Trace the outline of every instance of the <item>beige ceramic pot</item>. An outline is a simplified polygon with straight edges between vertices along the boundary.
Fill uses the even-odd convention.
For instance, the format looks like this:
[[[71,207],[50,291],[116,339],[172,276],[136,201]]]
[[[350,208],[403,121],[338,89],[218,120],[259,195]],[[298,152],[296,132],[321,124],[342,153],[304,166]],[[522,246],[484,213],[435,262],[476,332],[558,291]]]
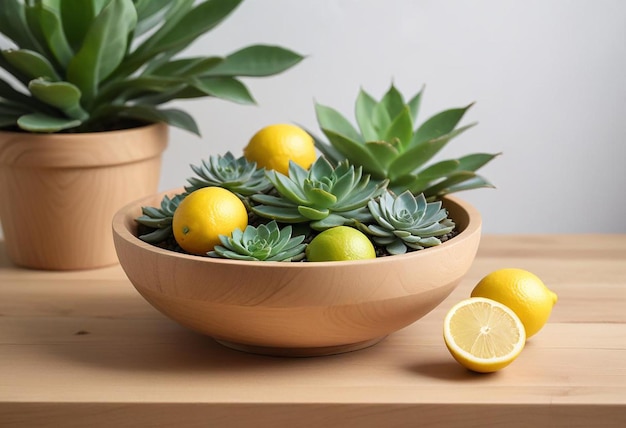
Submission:
[[[113,234],[120,262],[130,280],[142,296],[164,314],[183,325],[214,338],[226,346],[251,352],[276,355],[301,356],[324,355],[356,350],[376,343],[387,335],[416,321],[441,303],[458,284],[473,262],[480,241],[481,217],[473,207],[459,199],[450,196],[444,202],[461,233],[439,246],[408,254],[360,261],[328,262],[247,262],[188,255],[166,250],[143,242],[136,237],[137,225],[134,219],[141,214],[141,206],[159,206],[163,193],[133,203],[120,210],[113,219]]]
[[[0,215],[8,257],[17,265],[30,268],[54,270],[89,269],[118,263],[110,231],[112,215],[123,205],[142,196],[156,192],[160,175],[161,156],[168,142],[168,127],[164,124],[153,124],[133,129],[107,132],[74,134],[38,134],[14,132],[0,132]]]

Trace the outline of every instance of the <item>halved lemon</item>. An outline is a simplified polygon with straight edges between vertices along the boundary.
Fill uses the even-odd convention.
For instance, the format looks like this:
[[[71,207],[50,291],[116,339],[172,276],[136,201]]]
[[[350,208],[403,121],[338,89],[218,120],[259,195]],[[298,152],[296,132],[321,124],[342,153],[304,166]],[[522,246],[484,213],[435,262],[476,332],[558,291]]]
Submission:
[[[524,327],[518,316],[508,307],[496,301],[480,297],[473,297],[460,302],[451,308],[444,320],[444,340],[452,356],[462,365],[470,370],[483,373],[493,372],[502,369],[515,360],[525,346],[526,336]]]

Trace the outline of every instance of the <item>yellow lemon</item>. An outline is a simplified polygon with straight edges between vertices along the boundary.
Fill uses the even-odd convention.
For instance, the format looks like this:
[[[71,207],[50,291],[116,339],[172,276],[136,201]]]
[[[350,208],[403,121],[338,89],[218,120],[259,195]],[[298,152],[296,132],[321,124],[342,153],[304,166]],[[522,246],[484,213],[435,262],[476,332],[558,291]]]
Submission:
[[[306,249],[306,254],[307,260],[311,262],[356,260],[365,259],[371,259],[376,257],[376,253],[373,245],[367,236],[358,230],[354,228],[346,226],[338,226],[326,230],[315,236]]]
[[[274,170],[288,176],[288,169],[290,160],[304,168],[308,169],[317,157],[312,137],[304,130],[294,125],[286,124],[274,124],[263,128],[254,135],[244,149],[244,156],[248,161],[255,162],[258,167],[263,167],[269,170]]]
[[[225,235],[230,236],[235,229],[244,229],[248,222],[248,213],[243,203],[234,193],[219,187],[207,187],[196,190],[183,199],[174,213],[172,224],[175,239],[182,249],[192,254],[203,255],[212,250],[214,246],[220,243],[219,235]]]
[[[507,268],[494,271],[486,276],[476,285],[471,294],[472,297],[483,297],[495,300],[511,308],[518,316],[524,325],[528,338],[537,333],[546,323],[557,300],[557,295],[546,287],[539,277],[525,270],[513,268]]]
[[[484,373],[492,372],[502,369],[515,360],[525,346],[526,336],[524,327],[518,316],[511,309],[500,303],[490,299],[476,297],[463,300],[451,308],[444,319],[444,341],[452,356],[463,366],[473,371]]]

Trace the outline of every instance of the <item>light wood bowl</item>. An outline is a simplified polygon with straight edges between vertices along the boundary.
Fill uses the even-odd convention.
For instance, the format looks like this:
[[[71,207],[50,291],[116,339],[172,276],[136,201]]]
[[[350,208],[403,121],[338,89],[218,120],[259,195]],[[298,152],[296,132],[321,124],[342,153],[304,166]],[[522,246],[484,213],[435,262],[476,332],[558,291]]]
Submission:
[[[141,206],[158,206],[164,195],[178,193],[173,191],[144,198],[121,209],[113,218],[113,234],[118,258],[130,281],[145,299],[164,314],[184,326],[212,337],[224,345],[244,351],[266,354],[292,356],[326,355],[356,350],[375,344],[386,336],[416,321],[440,304],[457,285],[471,266],[479,244],[481,227],[481,215],[469,204],[457,198],[447,197],[443,203],[460,231],[458,235],[439,246],[407,254],[360,261],[326,262],[250,262],[219,259],[183,254],[159,248],[138,239],[135,219],[141,214]]]

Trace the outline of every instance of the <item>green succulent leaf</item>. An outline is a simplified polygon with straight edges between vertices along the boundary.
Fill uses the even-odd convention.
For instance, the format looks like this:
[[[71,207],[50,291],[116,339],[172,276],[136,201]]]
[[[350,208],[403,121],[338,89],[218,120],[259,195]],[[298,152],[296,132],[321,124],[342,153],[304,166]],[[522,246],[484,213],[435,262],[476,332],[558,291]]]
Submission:
[[[25,8],[23,1],[17,0],[3,0],[0,10],[0,33],[4,34],[7,38],[11,40],[18,46],[22,47],[23,49],[35,51],[39,50],[39,46],[36,40],[33,36],[29,28],[26,17]]]
[[[187,58],[166,62],[144,74],[169,77],[173,76],[182,77],[192,77],[202,75],[224,61],[224,58],[218,57],[197,57],[193,58]]]
[[[403,151],[410,145],[413,134],[413,123],[409,106],[404,106],[395,117],[387,130],[384,141],[390,142],[396,139],[400,142],[400,151]]]
[[[482,188],[494,188],[493,184],[492,184],[484,178],[478,175],[474,175],[459,183],[453,184],[448,187],[437,192],[430,191],[429,189],[424,190],[430,195],[429,199],[435,199],[444,194],[453,193],[462,191],[471,190]]]
[[[200,77],[192,80],[193,87],[203,92],[204,94],[231,101],[242,104],[256,104],[256,102],[247,88],[242,82],[235,78],[231,77]]]
[[[385,170],[378,160],[366,148],[366,146],[334,132],[326,129],[322,129],[323,132],[332,143],[335,148],[346,158],[351,160],[354,164],[361,165],[366,172],[378,178],[385,175]]]
[[[290,50],[278,46],[262,45],[254,45],[242,49],[226,56],[222,62],[203,73],[206,76],[242,76],[261,77],[268,76],[280,73],[295,65],[300,62],[304,57]]]
[[[451,133],[456,127],[467,111],[473,104],[473,103],[463,108],[450,109],[437,114],[427,120],[416,130],[411,143],[412,146],[416,146],[421,143],[442,137]]]
[[[79,50],[91,24],[96,17],[109,0],[63,0],[59,2],[62,26],[66,38],[69,44],[74,51]],[[152,1],[152,4],[158,4],[159,2]]]
[[[393,84],[392,84],[381,100],[380,103],[383,109],[387,111],[388,117],[392,120],[402,113],[405,107],[405,103],[402,95]]]
[[[411,147],[392,162],[389,168],[389,177],[393,185],[396,178],[414,172],[417,165],[422,165],[428,161],[434,156],[452,139],[475,125],[471,124],[457,129],[433,139],[421,143]]]
[[[354,128],[350,122],[337,111],[329,107],[315,103],[315,109],[318,123],[325,134],[328,136],[327,132],[338,135],[345,139],[352,141],[355,143],[363,143],[364,141],[362,137]]]
[[[49,2],[41,2],[34,5],[31,12],[36,16],[39,21],[40,27],[48,48],[52,53],[59,64],[64,68],[67,66],[74,54],[74,52],[69,43],[64,32],[63,25],[61,19],[59,7],[55,7]]]
[[[304,206],[298,206],[298,212],[303,216],[310,220],[321,220],[327,217],[330,213],[330,209],[318,209],[310,207]]]
[[[371,141],[364,144],[365,148],[371,156],[377,160],[377,164],[380,165],[381,173],[375,173],[364,167],[367,172],[371,173],[377,177],[380,177],[388,175],[388,169],[390,164],[396,159],[400,152],[397,147],[401,143],[392,144],[386,141]]]
[[[377,103],[374,98],[362,89],[359,92],[355,105],[355,116],[361,132],[365,141],[374,141],[380,139],[372,121],[373,113]]]
[[[458,159],[459,163],[459,170],[475,171],[479,169],[486,164],[492,160],[496,157],[500,155],[500,153],[496,154],[480,153],[473,154],[467,155]]]
[[[65,129],[74,128],[80,126],[82,122],[80,120],[68,118],[64,118],[52,116],[41,113],[32,113],[20,117],[17,122],[18,126],[22,129],[30,132],[47,133],[57,132]]]
[[[79,87],[87,102],[91,101],[98,91],[98,85],[105,79],[120,65],[127,51],[129,35],[135,27],[137,20],[137,16],[132,0],[110,0],[93,22],[86,35],[81,48],[69,63],[67,70],[67,80]]]
[[[193,7],[193,0],[177,0],[176,4],[172,6],[168,14],[167,22],[146,40],[131,56],[126,72],[132,72],[149,59],[163,52],[179,52],[200,36],[212,29],[220,23],[240,4],[242,0],[207,0]]]
[[[67,82],[52,82],[42,79],[35,79],[29,83],[29,89],[36,98],[64,112],[69,118],[76,119],[83,121],[87,119],[88,115],[82,108],[80,104],[81,96],[80,90],[75,86]]]
[[[49,60],[38,52],[22,49],[18,50],[3,50],[2,54],[8,63],[14,67],[30,79],[45,78],[52,80],[60,80],[60,77]]]
[[[199,129],[194,119],[187,113],[178,109],[159,109],[150,105],[133,105],[135,106],[122,107],[118,108],[118,112],[119,116],[133,118],[146,121],[151,123],[162,122],[168,123],[170,125],[186,130],[200,136]]]
[[[413,124],[417,123],[417,120],[421,103],[422,96],[424,89],[424,85],[421,89],[407,104],[409,107],[411,114]]]

